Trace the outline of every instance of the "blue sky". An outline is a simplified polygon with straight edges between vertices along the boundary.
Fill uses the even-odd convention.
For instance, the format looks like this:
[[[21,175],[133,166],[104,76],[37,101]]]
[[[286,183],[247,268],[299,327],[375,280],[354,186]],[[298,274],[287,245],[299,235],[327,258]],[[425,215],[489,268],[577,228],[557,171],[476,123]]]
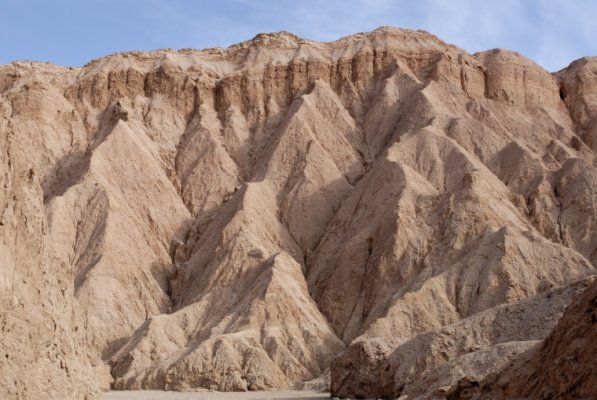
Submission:
[[[500,47],[521,52],[550,71],[554,71],[585,55],[597,55],[597,1],[593,0],[306,0],[285,1],[231,0],[204,1],[196,0],[0,0],[0,64],[23,59],[53,62],[57,64],[79,66],[94,58],[118,51],[163,48],[197,48],[225,46],[253,37],[256,33],[286,30],[308,39],[331,40],[353,33],[372,30],[383,25],[426,30],[471,52]]]

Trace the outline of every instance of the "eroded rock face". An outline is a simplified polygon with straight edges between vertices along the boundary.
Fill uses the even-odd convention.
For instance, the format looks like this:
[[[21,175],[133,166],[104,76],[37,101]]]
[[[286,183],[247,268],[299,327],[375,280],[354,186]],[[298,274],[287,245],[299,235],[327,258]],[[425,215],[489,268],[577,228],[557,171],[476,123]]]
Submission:
[[[546,397],[550,396],[566,399],[594,397],[597,392],[597,371],[594,364],[595,356],[595,348],[594,344],[597,339],[597,330],[595,326],[597,318],[597,285],[593,284],[567,309],[563,317],[553,331],[544,342],[539,353],[531,361],[534,373],[525,381],[526,376],[521,375],[510,383],[512,392],[518,392],[524,396],[536,394]],[[547,364],[551,368],[543,368]]]
[[[567,308],[562,318],[544,341],[518,356],[506,367],[481,380],[477,380],[473,386],[467,378],[461,380],[450,388],[449,393],[460,394],[462,399],[483,399],[490,400],[539,398],[544,399],[593,399],[597,391],[597,371],[595,367],[595,340],[597,340],[597,330],[595,326],[597,318],[597,284],[594,282]]]
[[[424,333],[404,342],[391,338],[362,338],[354,341],[343,354],[332,362],[332,394],[342,397],[351,396],[393,398],[406,394],[410,398],[441,398],[465,376],[469,381],[479,383],[489,375],[498,373],[521,354],[536,345],[547,336],[558,321],[567,306],[595,281],[593,276],[563,287],[556,288],[527,299],[494,307],[446,326]]]
[[[19,111],[4,95],[0,95],[0,165],[2,184],[0,194],[0,397],[4,399],[56,399],[73,398],[84,399],[93,398],[108,387],[110,379],[107,369],[98,355],[86,345],[84,323],[81,313],[75,305],[72,266],[55,260],[49,250],[53,244],[48,235],[48,223],[44,211],[43,192],[39,182],[39,173],[30,161],[31,157],[37,156],[27,144],[27,138],[19,135],[19,123],[12,116]],[[61,70],[46,67],[51,75],[60,76]],[[35,126],[35,120],[30,120],[31,125]]]
[[[553,76],[518,54],[497,50],[471,55],[424,32],[385,28],[327,43],[310,42],[287,33],[265,34],[226,49],[135,52],[110,55],[78,69],[24,62],[0,66],[0,119],[3,189],[0,194],[2,344],[9,350],[2,362],[1,397],[33,398],[44,389],[50,398],[82,398],[106,387],[108,364],[116,388],[252,390],[292,386],[321,377],[331,364],[331,390],[340,395],[369,394],[441,396],[467,372],[481,380],[483,371],[496,371],[545,337],[583,280],[594,273],[597,259],[594,120],[593,59],[581,60]],[[513,328],[522,319],[528,324],[507,340],[493,331],[504,314],[503,325]],[[460,331],[476,332],[471,345],[455,342],[436,344],[434,337],[457,337]],[[395,361],[411,347],[426,360]],[[25,332],[38,332],[28,344],[19,339]]]

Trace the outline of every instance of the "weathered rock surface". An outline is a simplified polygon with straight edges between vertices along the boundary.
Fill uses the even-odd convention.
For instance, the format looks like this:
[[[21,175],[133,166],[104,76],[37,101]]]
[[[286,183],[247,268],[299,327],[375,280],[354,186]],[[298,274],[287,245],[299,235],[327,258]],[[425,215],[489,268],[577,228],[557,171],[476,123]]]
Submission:
[[[484,379],[473,379],[467,376],[452,386],[447,393],[462,399],[478,399],[495,400],[536,398],[541,399],[593,399],[597,391],[597,370],[595,366],[596,349],[594,344],[597,339],[597,283],[594,282],[567,308],[563,316],[545,341],[520,354],[501,370],[495,371]]]
[[[225,49],[117,53],[91,62],[82,68],[67,68],[23,61],[0,67],[0,169],[3,185],[0,194],[0,316],[2,335],[0,398],[85,398],[107,386],[109,367],[116,388],[253,390],[293,386],[322,377],[331,363],[331,387],[336,394],[444,396],[466,375],[480,381],[540,345],[563,310],[597,270],[596,60],[587,57],[552,75],[517,53],[497,49],[471,55],[424,32],[382,28],[326,44],[305,40],[288,33],[264,34]]]
[[[27,142],[33,139],[19,129],[27,125],[34,131],[38,121],[33,116],[17,117],[19,106],[5,97],[4,92],[0,96],[0,164],[2,187],[0,191],[0,399],[59,399],[63,398],[82,399],[92,398],[108,387],[109,381],[108,371],[96,353],[86,345],[83,317],[75,305],[72,265],[59,265],[53,257],[51,249],[53,244],[48,235],[48,223],[44,211],[43,192],[39,182],[39,171],[33,168],[31,157],[40,156]],[[47,66],[43,70],[50,75],[60,79],[63,70]],[[29,112],[35,113],[34,103],[26,105],[33,108]],[[23,94],[31,103],[36,101]]]
[[[560,318],[566,306],[582,293],[594,280],[594,276],[571,284],[567,287],[553,289],[533,297],[509,304],[502,304],[451,324],[422,334],[402,343],[393,338],[358,339],[350,345],[346,352],[332,362],[332,395],[349,396],[396,398],[405,394],[412,398],[440,398],[463,377],[479,382],[492,373],[497,373],[511,361],[547,336]]]

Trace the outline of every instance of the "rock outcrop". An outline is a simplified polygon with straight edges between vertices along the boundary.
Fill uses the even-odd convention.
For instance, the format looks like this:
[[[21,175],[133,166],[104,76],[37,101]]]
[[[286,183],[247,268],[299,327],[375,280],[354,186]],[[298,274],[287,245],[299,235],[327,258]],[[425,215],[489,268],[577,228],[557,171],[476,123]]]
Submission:
[[[527,399],[531,398],[548,399],[593,399],[597,390],[597,370],[595,366],[595,348],[594,344],[597,339],[597,283],[594,282],[567,308],[563,316],[546,340],[530,348],[481,380],[466,376],[454,383],[447,391],[448,396],[455,398],[483,400]]]
[[[4,354],[0,356],[0,398],[91,398],[110,383],[117,388],[252,390],[295,386],[307,381],[324,382],[329,373],[333,395],[446,397],[468,382],[484,382],[540,347],[566,306],[588,285],[597,265],[596,60],[588,57],[553,75],[515,52],[493,50],[472,55],[425,32],[382,28],[327,43],[310,42],[288,33],[264,34],[226,49],[133,52],[110,55],[75,69],[25,61],[0,66],[0,170],[4,185],[0,195],[0,316]],[[548,341],[554,359],[569,351],[570,337],[553,334]]]
[[[352,343],[347,350],[332,362],[332,393],[339,396],[395,398],[405,394],[410,398],[442,398],[464,377],[470,381],[479,382],[498,373],[518,356],[531,348],[548,335],[561,316],[566,306],[579,296],[594,280],[594,276],[561,288],[553,289],[531,298],[508,304],[502,304],[446,326],[424,333],[402,343],[393,338],[360,339]]]

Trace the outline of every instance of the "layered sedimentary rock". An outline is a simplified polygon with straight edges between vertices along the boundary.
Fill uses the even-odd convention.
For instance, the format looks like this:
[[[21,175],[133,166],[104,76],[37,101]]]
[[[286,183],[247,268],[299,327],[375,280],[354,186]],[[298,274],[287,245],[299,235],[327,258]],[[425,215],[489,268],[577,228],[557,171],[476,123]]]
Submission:
[[[38,138],[38,129],[48,128],[48,135],[57,134],[51,119],[43,120],[40,101],[41,93],[26,94],[20,91],[13,101],[0,94],[0,168],[2,172],[0,196],[0,397],[4,399],[75,398],[82,399],[93,398],[109,384],[109,375],[98,354],[86,345],[85,324],[74,300],[73,265],[61,263],[53,257],[54,244],[48,234],[49,225],[45,212],[43,190],[40,184],[40,171],[33,167],[32,158],[42,156],[40,148],[31,144]],[[60,80],[64,70],[44,65],[44,73]],[[0,82],[5,86],[7,77],[4,70]]]
[[[448,397],[466,399],[488,400],[541,398],[546,399],[554,398],[561,399],[589,399],[594,397],[597,392],[597,370],[594,365],[595,355],[595,348],[594,344],[597,339],[597,330],[595,326],[597,319],[597,283],[594,282],[567,308],[562,318],[544,341],[536,344],[512,359],[503,367],[493,371],[482,379],[476,379],[477,377],[465,376],[452,384],[446,392]]]
[[[335,359],[332,364],[332,391],[340,395],[391,398],[407,395],[411,398],[441,398],[454,391],[463,377],[468,382],[481,382],[486,378],[491,382],[492,376],[509,366],[518,356],[537,345],[539,341],[547,336],[558,321],[567,306],[594,282],[594,277],[590,277],[563,288],[552,289],[531,298],[508,304],[502,304],[446,326],[424,333],[402,343],[386,338],[361,339],[354,342],[345,353]]]
[[[385,28],[323,44],[285,33],[265,34],[226,49],[118,53],[91,62],[82,68],[64,68],[41,63],[20,62],[0,67],[0,95],[3,192],[0,196],[3,324],[2,395],[33,399],[41,389],[51,398],[92,396],[111,382],[117,388],[253,390],[294,386],[320,377],[330,367],[332,394],[347,396],[449,396],[462,378],[488,379],[542,343],[567,305],[588,285],[597,265],[595,122],[595,59],[584,59],[553,75],[518,54],[499,49],[471,55],[424,32]]]

